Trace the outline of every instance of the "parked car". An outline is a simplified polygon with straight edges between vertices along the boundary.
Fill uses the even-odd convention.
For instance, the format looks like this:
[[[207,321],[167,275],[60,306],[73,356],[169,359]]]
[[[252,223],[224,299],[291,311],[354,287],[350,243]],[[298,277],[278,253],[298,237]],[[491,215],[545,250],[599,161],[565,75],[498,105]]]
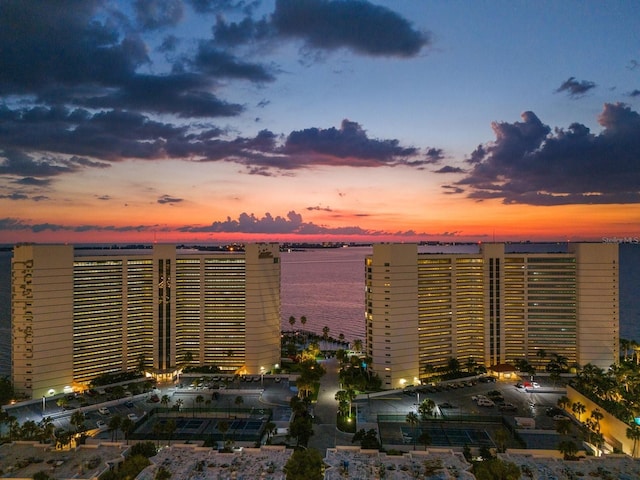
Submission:
[[[438,405],[441,409],[448,409],[457,408],[456,406],[448,402],[445,402]]]
[[[108,407],[103,407],[105,406],[98,408],[98,412],[102,415],[109,415],[110,413],[110,411]]]
[[[127,416],[129,419],[130,420],[134,422],[138,420],[138,416],[134,413],[129,413]]]
[[[96,423],[97,428],[100,430],[106,430],[108,427],[106,423],[102,420],[98,420]]]
[[[485,399],[482,398],[477,401],[478,406],[491,407],[495,406],[495,404],[492,400],[488,399],[485,398]]]
[[[563,414],[563,410],[557,407],[551,407],[546,409],[546,415],[552,417]]]
[[[506,403],[502,405],[498,408],[502,411],[517,411],[517,406],[511,403]]]

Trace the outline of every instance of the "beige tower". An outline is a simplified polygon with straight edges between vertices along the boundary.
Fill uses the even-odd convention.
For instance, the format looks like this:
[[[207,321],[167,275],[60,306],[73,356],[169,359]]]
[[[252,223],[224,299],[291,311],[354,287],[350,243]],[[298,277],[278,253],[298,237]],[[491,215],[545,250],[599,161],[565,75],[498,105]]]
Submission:
[[[216,366],[226,373],[241,371],[256,375],[271,370],[280,359],[280,266],[279,245],[269,244],[247,244],[245,252],[181,252],[173,245],[155,245],[152,251],[114,250],[93,252],[79,251],[75,257],[73,246],[20,245],[15,248],[12,264],[12,376],[17,393],[31,398],[62,393],[66,389],[86,385],[95,377],[104,374],[142,369],[162,381],[173,379],[181,367],[188,365]]]
[[[373,256],[366,259],[366,299],[367,347],[374,369],[382,379],[383,388],[399,388],[419,381],[418,363],[419,340],[418,333],[418,279],[417,244],[378,244],[373,246]]]
[[[73,247],[58,245],[20,245],[15,247],[12,262],[12,283],[11,288],[12,310],[12,375],[16,393],[35,398],[62,392],[64,388],[72,386],[73,376]]]

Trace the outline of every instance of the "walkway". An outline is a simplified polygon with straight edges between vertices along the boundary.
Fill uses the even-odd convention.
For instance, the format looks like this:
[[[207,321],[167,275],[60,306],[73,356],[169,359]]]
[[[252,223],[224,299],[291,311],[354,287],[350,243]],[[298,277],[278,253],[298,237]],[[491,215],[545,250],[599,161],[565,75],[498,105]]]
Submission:
[[[351,440],[352,434],[344,433],[337,430],[336,418],[337,410],[337,402],[334,397],[339,388],[339,361],[335,358],[331,358],[322,362],[326,372],[321,379],[317,402],[314,406],[314,434],[310,439],[307,447],[316,449],[324,454],[327,448],[333,448],[337,445],[352,445]]]

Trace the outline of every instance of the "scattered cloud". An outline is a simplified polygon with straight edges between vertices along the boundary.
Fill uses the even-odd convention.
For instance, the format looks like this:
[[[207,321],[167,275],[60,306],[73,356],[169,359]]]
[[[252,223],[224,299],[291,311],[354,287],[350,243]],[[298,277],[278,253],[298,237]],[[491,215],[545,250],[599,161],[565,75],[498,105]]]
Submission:
[[[162,204],[172,204],[179,203],[185,201],[181,198],[174,197],[165,194],[160,197],[157,201],[157,203]]]
[[[596,87],[596,84],[593,82],[584,80],[580,81],[576,80],[575,77],[571,77],[563,82],[561,86],[555,91],[558,93],[567,92],[571,98],[579,98],[585,95],[589,91]]]
[[[434,173],[464,173],[463,169],[459,167],[455,167],[447,165],[439,169],[434,171]]]
[[[582,124],[574,123],[565,129],[557,128],[552,131],[550,127],[543,124],[533,112],[522,113],[522,122],[492,124],[496,140],[479,146],[466,161],[472,166],[469,174],[454,185],[469,189],[468,197],[479,200],[495,198],[502,199],[504,203],[517,203],[537,205],[638,203],[640,199],[640,132],[640,115],[625,104],[605,104],[598,120],[603,129],[600,133],[595,134]]]
[[[247,16],[239,22],[227,22],[222,16],[218,16],[214,31],[216,42],[229,46],[234,46],[259,42],[295,39],[303,43],[307,58],[322,58],[322,52],[340,49],[347,49],[355,53],[368,56],[411,57],[418,55],[423,49],[431,44],[430,34],[415,29],[409,21],[387,8],[362,0],[351,2],[335,0],[308,0],[300,1],[276,0],[275,9],[272,15],[257,20]]]
[[[631,97],[636,97],[640,96],[640,89],[635,89],[632,91],[628,93],[630,94],[627,94]]]

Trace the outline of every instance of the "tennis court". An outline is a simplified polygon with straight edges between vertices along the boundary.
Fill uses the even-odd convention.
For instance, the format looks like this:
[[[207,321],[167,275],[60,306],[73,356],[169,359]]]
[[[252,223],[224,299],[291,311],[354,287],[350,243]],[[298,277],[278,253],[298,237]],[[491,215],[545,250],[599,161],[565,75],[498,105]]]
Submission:
[[[419,439],[423,432],[427,432],[431,440],[430,445],[435,446],[456,446],[460,447],[465,445],[482,447],[480,446],[494,447],[495,445],[488,434],[486,430],[478,428],[446,428],[434,427],[418,428],[414,429],[408,426],[401,426],[401,434],[403,439],[403,443],[413,443],[415,433],[416,439],[416,443],[419,443]]]

